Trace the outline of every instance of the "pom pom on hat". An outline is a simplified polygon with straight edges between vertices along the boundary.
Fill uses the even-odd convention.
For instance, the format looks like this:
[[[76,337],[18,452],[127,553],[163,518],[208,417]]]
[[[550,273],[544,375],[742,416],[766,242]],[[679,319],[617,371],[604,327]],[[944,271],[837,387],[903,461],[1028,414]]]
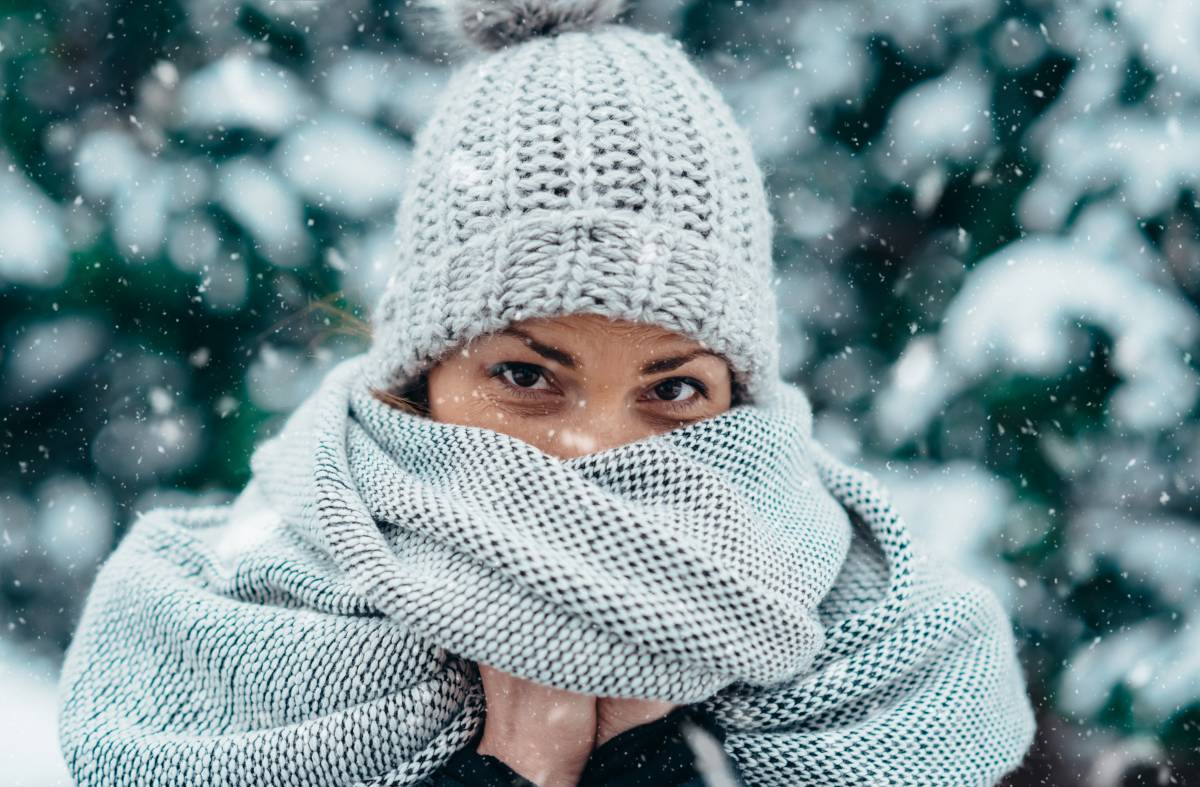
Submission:
[[[417,5],[435,12],[443,31],[460,46],[487,51],[493,51],[537,37],[546,37],[569,31],[585,31],[612,20],[623,11],[626,0],[417,0]]]

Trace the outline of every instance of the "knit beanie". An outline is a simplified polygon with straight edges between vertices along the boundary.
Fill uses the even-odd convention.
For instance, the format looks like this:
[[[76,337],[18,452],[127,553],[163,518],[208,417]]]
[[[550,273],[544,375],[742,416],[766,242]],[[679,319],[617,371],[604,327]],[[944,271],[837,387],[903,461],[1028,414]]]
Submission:
[[[625,0],[422,0],[452,39],[470,54],[451,75],[427,122],[417,131],[409,178],[396,214],[395,243],[399,261],[371,315],[373,334],[367,367],[371,385],[396,391],[458,344],[526,318],[591,313],[657,325],[684,335],[725,356],[747,400],[764,405],[775,397],[779,370],[772,255],[772,222],[762,177],[747,136],[714,86],[692,65],[678,40],[613,22]]]

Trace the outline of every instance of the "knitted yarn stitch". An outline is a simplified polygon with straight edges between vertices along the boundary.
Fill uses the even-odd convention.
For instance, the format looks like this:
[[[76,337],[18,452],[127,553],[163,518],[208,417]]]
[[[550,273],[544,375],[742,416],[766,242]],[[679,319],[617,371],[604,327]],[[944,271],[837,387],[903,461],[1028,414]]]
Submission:
[[[107,785],[307,787],[417,785],[476,734],[485,712],[475,660],[561,688],[609,696],[640,696],[707,705],[728,733],[724,746],[751,785],[990,785],[1018,764],[1031,741],[1034,723],[1007,618],[995,598],[975,582],[915,554],[902,519],[872,476],[838,461],[812,438],[810,408],[801,388],[784,386],[777,408],[744,405],[674,430],[564,462],[502,432],[434,421],[389,408],[370,397],[360,357],[344,362],[253,457],[253,479],[232,506],[156,510],[141,517],[102,568],[88,599],[61,676],[60,745],[79,787]]]
[[[726,356],[749,400],[768,402],[778,378],[777,320],[772,257],[772,221],[762,176],[748,138],[719,92],[689,61],[678,41],[605,21],[620,5],[606,0],[499,0],[458,0],[452,25],[478,25],[464,34],[482,47],[453,73],[428,122],[417,132],[411,170],[396,217],[397,266],[372,314],[374,337],[367,373],[375,386],[397,389],[461,342],[523,319],[587,312],[658,325],[697,340]]]

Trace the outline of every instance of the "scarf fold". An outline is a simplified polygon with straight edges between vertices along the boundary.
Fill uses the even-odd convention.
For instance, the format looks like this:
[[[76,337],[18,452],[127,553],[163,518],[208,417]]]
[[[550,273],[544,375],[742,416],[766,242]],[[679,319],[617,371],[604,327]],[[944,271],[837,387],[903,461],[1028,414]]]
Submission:
[[[752,785],[846,784],[991,785],[1019,763],[1033,736],[1033,719],[1006,614],[988,591],[950,569],[915,555],[902,520],[873,476],[840,462],[812,437],[812,412],[801,388],[789,384],[775,407],[738,406],[711,418],[592,454],[562,461],[514,437],[486,429],[438,422],[387,407],[366,390],[360,357],[343,362],[252,457],[252,480],[230,506],[155,510],[140,517],[99,572],[66,660],[61,681],[60,738],[67,762],[79,785],[416,785],[474,737],[485,712],[475,661],[559,688],[605,696],[654,698],[706,705],[727,732],[725,746]]]

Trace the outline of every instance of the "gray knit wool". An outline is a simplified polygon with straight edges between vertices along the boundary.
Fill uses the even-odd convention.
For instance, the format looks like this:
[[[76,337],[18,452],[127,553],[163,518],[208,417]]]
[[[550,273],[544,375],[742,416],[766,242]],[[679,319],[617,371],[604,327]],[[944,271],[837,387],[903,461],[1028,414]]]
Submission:
[[[411,170],[396,217],[397,266],[372,314],[374,337],[367,374],[377,387],[400,388],[459,343],[524,319],[586,312],[654,324],[683,334],[724,354],[750,400],[768,402],[778,379],[777,321],[772,259],[773,219],[749,139],[714,86],[690,63],[678,40],[603,21],[620,6],[608,0],[569,2],[565,0],[461,0],[449,3],[464,37],[476,39],[480,50],[454,71],[428,122],[417,132]]]
[[[67,766],[79,787],[296,787],[416,785],[474,738],[485,712],[476,661],[552,686],[595,694],[705,704],[728,733],[724,745],[751,785],[912,785],[916,787],[991,785],[1020,762],[1035,728],[1008,620],[994,596],[979,584],[916,553],[901,517],[873,476],[839,461],[812,438],[812,412],[801,388],[784,385],[777,407],[739,405],[714,417],[592,454],[561,460],[502,432],[432,420],[385,406],[367,391],[362,356],[341,363],[252,459],[253,479],[231,506],[157,510],[140,517],[99,572],[61,673],[60,739]]]

